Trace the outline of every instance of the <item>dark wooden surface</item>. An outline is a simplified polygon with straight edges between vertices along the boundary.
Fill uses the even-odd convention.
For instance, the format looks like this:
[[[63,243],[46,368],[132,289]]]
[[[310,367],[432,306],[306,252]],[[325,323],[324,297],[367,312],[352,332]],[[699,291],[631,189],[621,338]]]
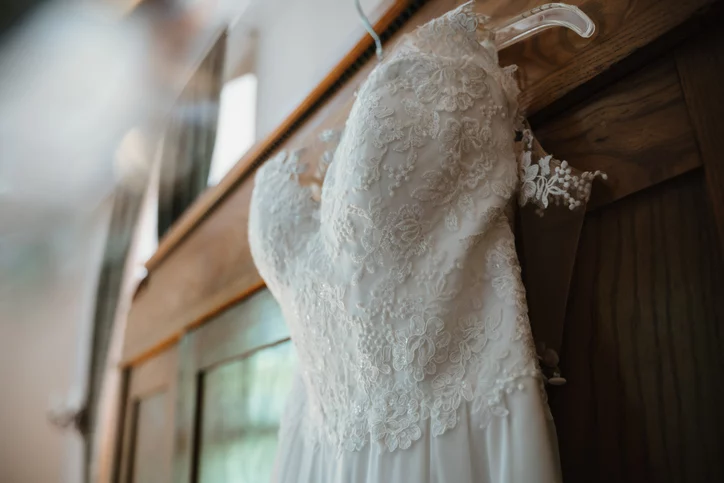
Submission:
[[[127,364],[153,352],[188,329],[202,323],[228,306],[241,300],[262,284],[250,257],[246,230],[248,206],[253,180],[239,171],[237,184],[227,186],[228,190],[221,203],[210,205],[201,223],[190,228],[182,243],[169,250],[164,261],[152,269],[147,287],[134,302],[129,317],[124,355]],[[683,22],[711,2],[707,0],[681,2],[677,0],[619,0],[615,1],[588,0],[570,2],[579,5],[597,21],[598,32],[593,39],[581,39],[561,29],[547,31],[501,53],[501,64],[518,63],[523,93],[522,102],[534,111],[565,95],[614,63],[623,59],[640,46],[652,41]],[[342,126],[352,104],[354,91],[375,65],[371,60],[284,142],[284,148],[313,144],[320,130]],[[537,0],[496,1],[482,2],[479,9],[489,12],[499,19],[507,18],[542,2]],[[451,0],[437,0],[425,5],[400,31],[406,31],[456,6],[458,2]],[[249,164],[255,160],[247,159],[241,162]]]
[[[668,55],[574,105],[563,113],[534,128],[537,137],[547,151],[583,170],[603,170],[609,174],[607,181],[594,183],[593,197],[586,209],[591,210],[702,166],[694,130],[691,124],[673,56]],[[517,233],[534,334],[537,340],[556,350],[560,350],[568,292],[583,214],[562,209],[550,211],[541,219],[529,210],[522,210]]]
[[[533,125],[536,136],[547,151],[583,170],[602,170],[610,174],[606,183],[597,183],[588,206],[589,210],[621,198],[701,166],[701,161],[694,129],[690,121],[673,54],[644,67],[569,109],[561,115],[541,125]]]
[[[724,261],[717,241],[716,230],[704,187],[703,173],[699,170],[588,214],[583,229],[571,291],[562,355],[562,369],[569,382],[566,386],[552,389],[550,400],[558,430],[565,482],[723,482],[724,426],[724,394],[719,380],[724,361],[722,350],[724,327]]]
[[[692,123],[695,127],[701,155],[705,165],[705,176],[709,199],[719,234],[720,246],[724,247],[724,151],[721,146],[724,135],[724,89],[722,89],[722,78],[724,78],[724,31],[719,23],[700,37],[679,50],[676,56],[678,68]]]

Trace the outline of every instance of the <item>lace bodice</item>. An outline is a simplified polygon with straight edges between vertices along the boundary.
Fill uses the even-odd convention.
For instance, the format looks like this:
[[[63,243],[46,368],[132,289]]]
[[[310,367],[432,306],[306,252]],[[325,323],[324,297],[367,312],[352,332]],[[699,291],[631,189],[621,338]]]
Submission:
[[[546,157],[533,161],[530,131],[524,131],[523,148],[516,151],[517,88],[510,69],[500,69],[490,32],[478,26],[487,19],[472,14],[470,3],[428,23],[405,37],[392,55],[377,66],[360,89],[326,174],[319,203],[313,198],[311,188],[296,183],[303,166],[304,151],[279,154],[259,168],[251,204],[249,236],[253,257],[263,278],[281,306],[299,356],[300,380],[290,402],[289,417],[304,419],[305,432],[313,441],[322,438],[345,450],[359,450],[371,440],[383,450],[406,449],[428,429],[436,437],[455,427],[461,403],[468,402],[479,426],[509,414],[505,395],[524,389],[523,380],[540,380],[511,224],[515,201],[547,207],[550,199],[575,208],[587,195],[592,175],[574,175],[568,166]]]

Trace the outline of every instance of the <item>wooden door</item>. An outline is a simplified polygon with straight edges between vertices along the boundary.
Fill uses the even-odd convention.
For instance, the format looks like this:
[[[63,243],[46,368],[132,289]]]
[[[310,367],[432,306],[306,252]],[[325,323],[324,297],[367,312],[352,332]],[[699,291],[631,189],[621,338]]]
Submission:
[[[173,432],[175,413],[177,369],[177,348],[172,348],[130,369],[127,376],[127,394],[124,400],[125,407],[121,443],[121,456],[117,460],[116,476],[113,480],[122,483],[162,483],[171,481],[171,475],[173,452]]]
[[[269,480],[276,447],[278,426],[295,366],[295,356],[279,306],[267,290],[263,289],[186,336],[180,345],[181,371],[179,399],[179,415],[176,428],[175,481],[181,483],[255,483]]]
[[[724,482],[723,393],[720,380],[724,357],[724,231],[717,233],[724,220],[722,198],[724,158],[714,139],[724,139],[724,95],[712,72],[724,73],[724,32],[711,31],[688,41],[604,89],[591,93],[564,113],[539,121],[535,132],[548,150],[583,167],[608,170],[610,183],[598,187],[583,226],[569,298],[560,364],[569,384],[550,389],[550,401],[557,426],[564,476],[566,482]]]

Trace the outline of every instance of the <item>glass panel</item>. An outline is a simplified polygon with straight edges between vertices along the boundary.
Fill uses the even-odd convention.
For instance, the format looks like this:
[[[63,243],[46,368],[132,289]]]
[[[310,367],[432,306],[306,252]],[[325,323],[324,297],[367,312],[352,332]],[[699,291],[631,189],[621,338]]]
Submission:
[[[249,73],[241,77],[230,80],[223,86],[220,97],[220,109],[215,143],[208,182],[209,185],[215,185],[220,181],[253,144],[255,139],[256,103],[257,80],[255,74]]]
[[[201,418],[201,441],[199,481],[203,483],[255,483],[269,481],[276,448],[279,422],[288,392],[291,386],[295,355],[291,342],[287,341],[278,345],[261,350],[244,359],[233,361],[214,368],[204,374],[203,385],[203,406]]]

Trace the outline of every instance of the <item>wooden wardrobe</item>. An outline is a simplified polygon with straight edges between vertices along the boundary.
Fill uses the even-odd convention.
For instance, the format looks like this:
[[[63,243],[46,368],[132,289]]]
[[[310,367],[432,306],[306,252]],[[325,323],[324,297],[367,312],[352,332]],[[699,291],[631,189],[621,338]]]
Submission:
[[[573,266],[560,350],[561,370],[569,382],[548,392],[557,427],[565,482],[724,482],[724,309],[724,4],[713,0],[572,0],[597,23],[593,39],[582,39],[563,29],[553,29],[501,52],[501,64],[518,63],[522,95],[533,129],[546,150],[582,169],[607,171],[608,182],[596,185],[586,213]],[[321,130],[343,125],[356,89],[375,64],[369,37],[362,39],[283,124],[247,155],[219,185],[204,194],[168,233],[148,265],[149,277],[133,302],[124,347],[125,386],[113,481],[125,483],[217,483],[260,480],[273,452],[276,427],[295,358],[280,311],[255,270],[247,243],[247,213],[255,168],[277,150],[315,144]],[[453,0],[419,2],[385,0],[372,19],[388,41],[461,3]],[[544,2],[537,0],[489,0],[479,7],[497,18],[507,18]]]

